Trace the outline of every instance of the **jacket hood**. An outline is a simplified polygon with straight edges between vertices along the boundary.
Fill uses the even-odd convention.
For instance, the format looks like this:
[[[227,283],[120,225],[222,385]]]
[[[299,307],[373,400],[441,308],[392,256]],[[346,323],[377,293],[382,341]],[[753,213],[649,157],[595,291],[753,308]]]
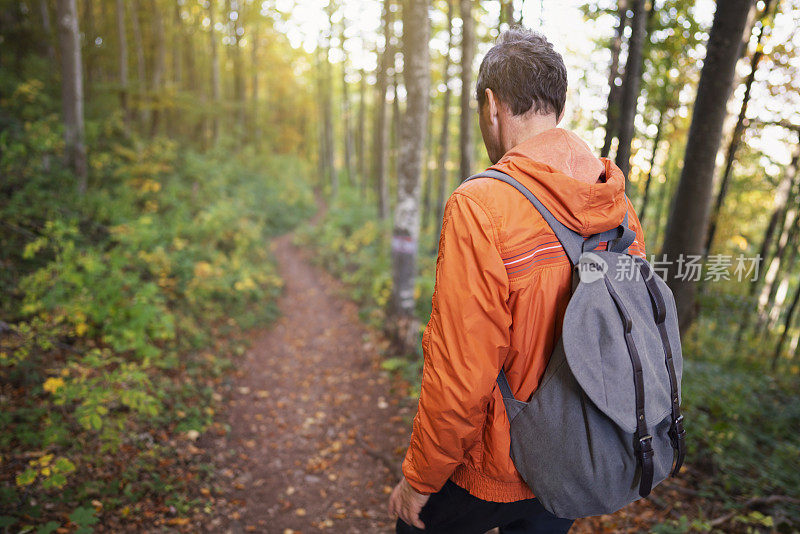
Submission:
[[[625,176],[615,164],[606,158],[597,158],[586,143],[572,132],[559,128],[553,128],[526,140],[509,150],[492,168],[511,175],[531,190],[559,221],[585,236],[608,230],[620,224],[627,210],[628,205],[625,195]]]

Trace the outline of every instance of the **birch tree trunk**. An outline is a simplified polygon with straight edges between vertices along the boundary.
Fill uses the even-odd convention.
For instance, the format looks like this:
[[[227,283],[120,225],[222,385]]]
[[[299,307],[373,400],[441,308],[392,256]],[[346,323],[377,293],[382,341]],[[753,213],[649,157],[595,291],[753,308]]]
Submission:
[[[639,98],[642,73],[642,54],[647,31],[647,11],[645,7],[645,0],[633,0],[633,13],[631,21],[632,32],[629,41],[627,58],[620,107],[618,141],[618,146],[615,161],[626,177],[626,190],[629,183],[628,176],[630,168],[631,145],[635,131],[635,119],[637,112],[637,103]]]
[[[473,156],[473,138],[472,131],[475,118],[471,108],[473,80],[473,66],[475,50],[475,25],[472,10],[472,0],[460,0],[460,12],[462,20],[462,39],[461,48],[462,52],[461,65],[460,154],[460,178],[464,179],[472,174]]]
[[[399,142],[401,154],[398,163],[397,205],[395,210],[392,243],[393,288],[392,303],[392,314],[396,337],[400,350],[411,353],[418,343],[418,325],[414,314],[415,306],[414,289],[420,220],[419,206],[420,196],[420,179],[424,157],[424,142],[427,125],[430,94],[429,63],[429,25],[428,0],[404,0],[403,5],[403,38],[404,78],[407,95],[407,106],[403,115]]]
[[[674,200],[674,205],[665,234],[662,254],[666,255],[668,262],[667,281],[675,296],[681,332],[685,332],[695,319],[695,306],[696,282],[678,277],[678,259],[680,255],[701,255],[707,228],[713,182],[714,166],[721,139],[723,123],[727,114],[726,105],[731,92],[735,73],[735,66],[740,54],[741,39],[750,12],[754,6],[754,0],[729,0],[723,4],[718,4],[709,38],[706,55],[694,107],[681,176]]]
[[[84,194],[87,188],[87,160],[85,144],[83,104],[82,66],[81,60],[76,0],[58,0],[58,29],[60,52],[62,107],[64,126],[65,150],[67,163],[78,179],[77,186],[79,193]]]

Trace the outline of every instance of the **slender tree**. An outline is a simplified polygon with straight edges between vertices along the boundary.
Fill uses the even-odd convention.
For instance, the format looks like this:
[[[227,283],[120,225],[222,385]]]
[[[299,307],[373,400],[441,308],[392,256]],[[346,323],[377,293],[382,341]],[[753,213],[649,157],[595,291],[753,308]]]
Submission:
[[[141,126],[149,121],[149,113],[143,104],[147,87],[146,65],[144,52],[145,48],[140,21],[140,5],[138,0],[130,0],[130,17],[136,63],[136,73],[137,75],[135,88],[136,116]]]
[[[220,68],[217,37],[215,27],[215,10],[213,1],[209,1],[205,3],[209,19],[209,41],[211,60],[211,93],[213,109],[211,112],[212,118],[211,136],[214,143],[219,139],[220,132],[219,115],[218,108],[221,98],[221,87]]]
[[[127,34],[125,16],[125,2],[122,0],[116,0],[116,11],[119,59],[119,77],[121,106],[125,123],[129,128],[130,122],[129,91],[128,68]]]
[[[632,30],[628,45],[628,51],[620,106],[618,140],[618,146],[615,160],[617,165],[627,177],[630,169],[631,146],[635,131],[635,119],[637,112],[637,104],[640,93],[643,51],[646,34],[648,12],[645,5],[645,0],[633,0],[633,12],[631,22]],[[626,184],[630,183],[626,179]]]
[[[415,307],[414,288],[420,219],[419,207],[420,195],[420,179],[424,157],[424,141],[428,118],[430,77],[429,52],[429,25],[428,0],[403,0],[403,54],[404,66],[403,73],[407,95],[407,106],[402,118],[400,143],[403,156],[398,163],[397,205],[395,209],[392,242],[393,289],[392,302],[392,314],[396,337],[400,349],[405,352],[413,351],[418,341],[418,328],[414,312]]]
[[[260,144],[261,131],[259,124],[260,109],[259,108],[259,73],[260,67],[258,59],[260,32],[260,27],[258,23],[258,17],[254,17],[254,21],[250,24],[251,52],[251,104],[250,119],[252,139],[256,144]]]
[[[151,119],[151,135],[155,135],[158,131],[163,105],[161,101],[164,87],[164,81],[166,66],[166,42],[163,19],[158,0],[150,0],[150,8],[154,25],[156,45],[156,53],[153,71],[152,86],[153,96],[155,103]]]
[[[64,123],[64,137],[67,163],[78,179],[77,187],[81,194],[85,193],[87,188],[87,158],[85,144],[83,105],[82,69],[76,0],[58,0],[58,28],[60,52],[62,107]]]
[[[352,134],[351,105],[350,100],[349,87],[347,79],[347,54],[345,45],[346,43],[346,19],[343,15],[340,28],[340,41],[342,57],[341,72],[342,76],[341,80],[342,84],[342,118],[344,158],[344,166],[347,176],[348,181],[351,185],[355,183],[354,179],[355,175],[353,166],[354,156],[354,142]]]
[[[460,176],[462,180],[471,175],[473,160],[473,126],[475,118],[471,110],[472,94],[473,66],[476,42],[475,37],[475,24],[472,12],[473,1],[468,0],[460,0],[460,12],[462,20],[461,65],[461,89],[460,112]]]
[[[625,29],[629,21],[628,12],[628,0],[618,0],[618,21],[616,31],[610,47],[612,56],[609,71],[609,91],[607,103],[605,134],[605,140],[601,153],[601,157],[608,157],[613,139],[617,136],[619,116],[620,99],[621,93],[620,65],[619,61]]]
[[[367,177],[366,160],[367,162],[366,153],[367,148],[366,143],[367,139],[366,128],[366,89],[367,83],[365,70],[360,69],[358,124],[356,139],[357,162],[358,168],[358,181],[362,194],[365,193]]]
[[[53,32],[50,13],[50,9],[47,0],[39,0],[38,4],[39,8],[39,11],[42,23],[42,28],[45,38],[45,42],[48,58],[52,63],[55,62],[56,56],[55,49],[53,43]]]
[[[800,306],[800,283],[795,288],[794,296],[792,298],[791,303],[784,317],[784,326],[783,331],[776,346],[774,354],[771,362],[772,372],[776,371],[784,348],[785,343],[788,338],[796,312]]]
[[[769,273],[773,269],[770,252],[776,231],[780,228],[782,233],[791,217],[790,204],[790,199],[797,195],[796,190],[800,185],[800,173],[798,169],[800,157],[800,142],[795,147],[795,152],[791,164],[785,169],[773,200],[773,207],[761,243],[757,257],[759,261],[759,267],[756,278],[749,283],[748,290],[748,301],[752,301],[760,291],[764,283],[769,283],[769,279],[775,275]],[[747,310],[738,321],[739,327],[735,345],[740,343],[745,332],[750,328],[754,314]],[[780,250],[780,243],[777,248]]]
[[[387,156],[388,140],[387,110],[386,99],[388,88],[388,79],[390,66],[394,63],[394,51],[391,44],[392,24],[391,0],[384,0],[383,9],[383,27],[384,43],[378,67],[376,84],[377,90],[375,106],[375,117],[374,136],[375,142],[373,152],[373,173],[377,192],[379,217],[383,220],[388,219],[389,213],[389,192],[386,172],[388,160]]]
[[[437,227],[436,236],[441,233],[445,202],[449,186],[447,163],[448,162],[450,109],[452,92],[449,84],[450,80],[451,53],[453,46],[453,22],[454,0],[447,0],[448,34],[448,44],[443,71],[445,90],[442,103],[443,111],[439,142],[438,177],[438,192],[436,204],[437,208]]]
[[[681,175],[672,210],[665,234],[662,252],[668,260],[667,281],[674,294],[682,333],[686,331],[695,318],[695,303],[696,285],[694,281],[679,275],[679,256],[701,254],[706,233],[712,190],[715,159],[721,140],[723,123],[727,114],[726,104],[732,90],[736,63],[740,55],[741,38],[750,12],[754,5],[754,0],[729,0],[717,5],[695,102]]]
[[[333,92],[332,69],[330,58],[331,43],[333,34],[333,23],[331,22],[323,37],[322,58],[321,66],[322,70],[322,85],[323,91],[322,95],[323,133],[325,139],[323,155],[328,174],[329,183],[331,188],[331,194],[334,198],[338,195],[339,183],[338,169],[336,168],[335,157],[333,104]],[[330,1],[326,9],[329,21],[331,20],[336,9],[334,2]]]
[[[652,180],[655,166],[664,126],[664,121],[666,112],[663,108],[658,110],[658,117],[656,125],[656,132],[652,144],[651,154],[648,172],[645,183],[645,187],[640,208],[638,214],[640,222],[644,221],[652,187]]]

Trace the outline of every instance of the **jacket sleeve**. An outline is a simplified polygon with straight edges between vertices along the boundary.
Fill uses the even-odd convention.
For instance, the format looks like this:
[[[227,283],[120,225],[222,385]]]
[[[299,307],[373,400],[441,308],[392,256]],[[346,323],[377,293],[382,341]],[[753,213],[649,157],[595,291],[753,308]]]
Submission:
[[[448,199],[440,238],[431,316],[422,339],[424,359],[420,397],[409,448],[402,466],[404,476],[415,491],[425,494],[434,493],[442,487],[480,435],[497,375],[507,354],[510,338],[511,313],[508,305],[509,287],[508,276],[496,244],[493,226],[482,204],[465,193],[457,191]]]

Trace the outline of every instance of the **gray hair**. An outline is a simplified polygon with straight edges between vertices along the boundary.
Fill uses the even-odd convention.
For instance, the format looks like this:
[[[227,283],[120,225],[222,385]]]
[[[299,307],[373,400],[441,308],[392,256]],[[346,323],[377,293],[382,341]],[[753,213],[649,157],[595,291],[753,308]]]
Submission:
[[[542,34],[520,27],[516,27],[507,30],[499,36],[494,46],[487,52],[480,65],[476,88],[478,104],[482,107],[485,100],[485,89],[490,88],[500,101],[508,105],[514,115],[521,115],[529,112],[560,115],[564,108],[566,100],[567,80],[566,67],[560,54],[554,50],[553,46]]]

